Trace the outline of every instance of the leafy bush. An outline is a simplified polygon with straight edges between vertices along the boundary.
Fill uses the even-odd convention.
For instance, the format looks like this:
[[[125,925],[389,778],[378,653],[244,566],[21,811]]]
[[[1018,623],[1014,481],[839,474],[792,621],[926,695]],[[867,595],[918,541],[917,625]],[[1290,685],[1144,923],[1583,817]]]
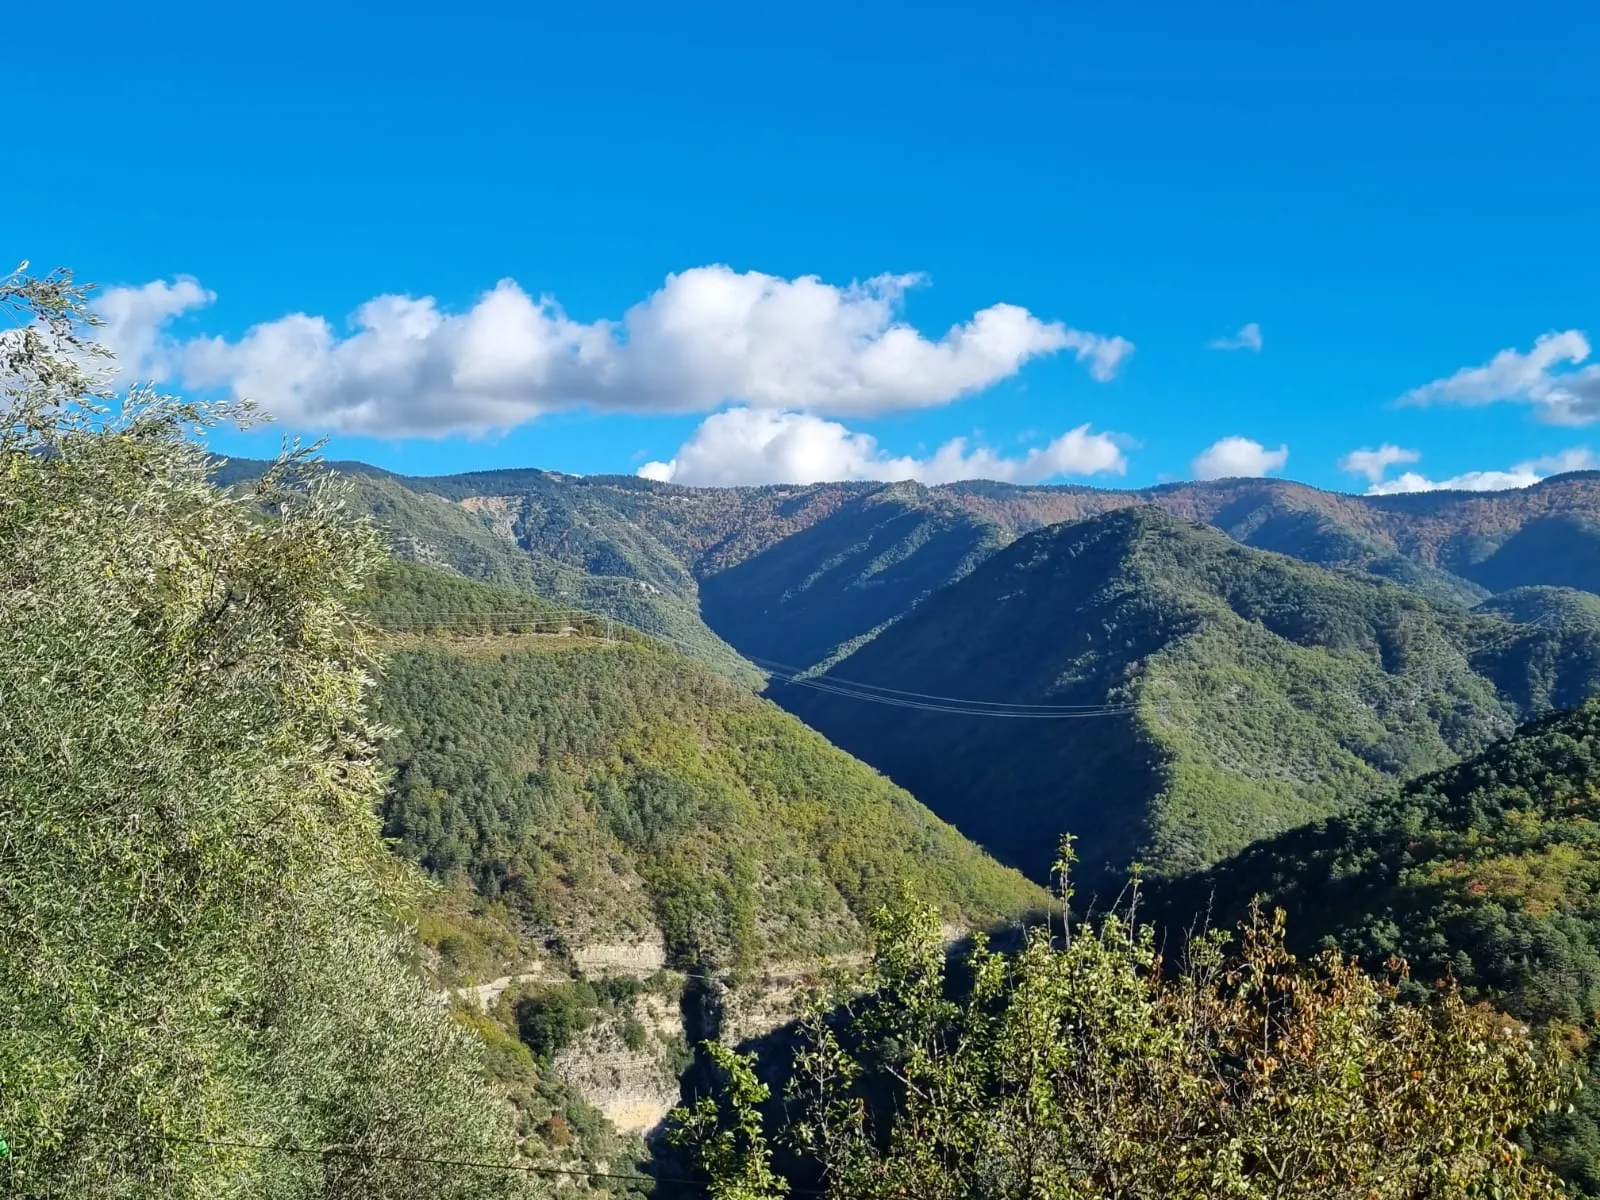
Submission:
[[[564,984],[544,985],[523,993],[515,1002],[514,1017],[520,1039],[539,1060],[546,1062],[570,1045],[577,1035],[590,1027],[594,1020],[598,1001],[594,989],[582,981]]]
[[[1017,1196],[1109,1200],[1113,1197],[1434,1200],[1473,1195],[1522,1198],[1560,1194],[1552,1177],[1523,1153],[1515,1139],[1529,1119],[1564,1100],[1570,1085],[1553,1050],[1532,1042],[1524,1028],[1444,991],[1427,1007],[1400,1001],[1395,988],[1332,954],[1303,966],[1284,950],[1281,924],[1254,919],[1232,953],[1223,937],[1207,936],[1189,947],[1185,971],[1165,973],[1152,931],[1117,915],[1077,927],[1063,946],[1037,930],[1015,956],[978,947],[967,965],[973,982],[965,999],[950,999],[936,913],[921,905],[906,902],[882,913],[868,1000],[823,993],[812,1002],[790,1076],[782,1136],[826,1195],[846,1200],[913,1196],[926,1200]],[[707,1049],[728,1078],[723,1098],[677,1110],[673,1139],[696,1153],[716,1196],[750,1199],[783,1195],[762,1110],[771,1093],[750,1060],[714,1044]]]

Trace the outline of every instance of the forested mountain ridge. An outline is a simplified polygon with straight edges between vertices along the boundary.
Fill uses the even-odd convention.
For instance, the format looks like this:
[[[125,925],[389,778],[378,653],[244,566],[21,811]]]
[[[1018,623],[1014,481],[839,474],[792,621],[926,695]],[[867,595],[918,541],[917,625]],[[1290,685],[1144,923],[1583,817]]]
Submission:
[[[359,480],[358,495],[390,533],[400,554],[445,564],[476,578],[544,591],[671,638],[726,673],[755,677],[732,651],[809,668],[870,635],[1016,537],[1048,525],[1079,520],[1118,508],[1144,504],[1217,527],[1242,543],[1323,565],[1355,568],[1402,583],[1437,602],[1467,608],[1495,592],[1536,585],[1600,589],[1600,472],[1571,473],[1513,492],[1368,497],[1326,492],[1288,481],[1257,479],[1163,485],[1141,491],[968,482],[945,485],[850,483],[699,489],[618,476],[578,477],[531,469],[435,477],[401,477],[356,462],[333,465]],[[248,477],[259,465],[237,460],[219,468],[223,480]]]
[[[773,690],[783,704],[845,747],[863,754],[1003,859],[1042,875],[1055,833],[1068,828],[1081,837],[1087,867],[1115,872],[1137,857],[1158,873],[1192,871],[1261,837],[1383,793],[1398,780],[1442,766],[1510,732],[1520,713],[1514,694],[1529,700],[1585,684],[1544,680],[1541,633],[1486,612],[1435,607],[1414,593],[1357,571],[1334,571],[1247,547],[1212,529],[1145,506],[1037,531],[999,552],[825,673]],[[1084,711],[950,714],[894,703],[866,703],[843,687],[904,695],[959,696],[977,703],[1083,706]],[[1515,680],[1503,696],[1494,676]]]
[[[1527,1021],[1564,1027],[1597,1066],[1595,1014],[1600,1013],[1600,701],[1542,719],[1465,762],[1415,781],[1398,794],[1257,844],[1202,873],[1157,891],[1156,909],[1175,930],[1188,927],[1200,911],[1225,926],[1256,897],[1287,911],[1291,938],[1303,951],[1332,946],[1378,968],[1392,955],[1407,960],[1419,993],[1447,973],[1478,997]],[[1590,1083],[1574,1115],[1556,1122],[1545,1135],[1549,1156],[1588,1194],[1600,1194],[1600,1091]]]
[[[604,538],[574,515],[571,535],[563,539],[548,538],[554,554],[532,544],[521,532],[523,516],[494,495],[456,494],[444,489],[416,489],[400,477],[360,464],[337,464],[338,473],[349,482],[351,507],[372,515],[399,557],[447,568],[468,577],[545,597],[550,603],[595,612],[667,638],[730,677],[755,685],[762,675],[706,626],[700,615],[694,577],[676,565],[676,556],[620,517],[607,516]],[[226,463],[218,473],[220,483],[251,477],[256,463]],[[527,472],[531,483],[546,479],[546,472]]]

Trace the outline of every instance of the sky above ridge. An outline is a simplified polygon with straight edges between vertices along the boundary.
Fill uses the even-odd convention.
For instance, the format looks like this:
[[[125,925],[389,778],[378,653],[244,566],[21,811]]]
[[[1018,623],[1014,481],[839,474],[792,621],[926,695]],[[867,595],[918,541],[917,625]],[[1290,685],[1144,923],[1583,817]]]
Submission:
[[[885,477],[1143,485],[1184,478],[1270,473],[1346,490],[1517,486],[1561,470],[1600,466],[1600,200],[1599,7],[1582,3],[1082,3],[538,4],[116,5],[96,1],[8,13],[14,124],[0,204],[0,251],[101,283],[98,305],[125,374],[198,396],[250,395],[277,419],[262,431],[213,433],[225,453],[269,454],[284,434],[332,435],[328,453],[418,475],[521,465],[712,484]]]

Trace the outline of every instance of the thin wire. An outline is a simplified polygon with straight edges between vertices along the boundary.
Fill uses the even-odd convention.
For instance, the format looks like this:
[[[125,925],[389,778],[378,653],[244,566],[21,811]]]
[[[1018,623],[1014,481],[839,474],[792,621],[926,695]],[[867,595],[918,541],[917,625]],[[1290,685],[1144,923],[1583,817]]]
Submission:
[[[682,1186],[708,1192],[710,1186],[702,1181],[676,1177],[523,1164],[399,1154],[377,1153],[342,1147],[320,1147],[246,1142],[155,1133],[150,1135],[154,1139],[171,1143],[307,1156],[345,1158],[373,1162],[396,1162],[410,1164],[518,1172],[549,1176],[602,1179]],[[38,1130],[59,1134],[116,1134],[124,1139],[128,1132],[99,1128],[80,1130]],[[827,1195],[826,1190],[791,1187],[790,1192],[814,1195]]]
[[[1077,710],[1100,710],[1109,706],[1102,704],[1036,704],[978,700],[898,689],[829,675],[830,684],[856,689],[941,703],[1012,710],[1058,711]],[[437,613],[412,617],[405,615],[400,620],[411,626],[438,626],[433,617],[479,618],[485,620],[532,621],[569,616],[605,620],[584,610],[526,614],[510,611],[445,610]],[[790,681],[804,674],[810,669],[743,653],[746,660]],[[679,646],[695,648],[694,644],[665,634],[640,631],[644,636]],[[382,620],[386,614],[368,614]]]
[[[831,684],[867,691],[937,702],[948,702],[1007,709],[1057,711],[1106,708],[1107,704],[1033,704],[962,699],[887,687],[831,675],[821,676],[807,676],[808,668],[799,668],[792,665],[745,655],[748,660],[773,671],[790,675],[793,682],[802,679],[825,679]]]
[[[913,711],[972,717],[1001,717],[1009,719],[1087,719],[1125,715],[1137,711],[1137,704],[1108,702],[1093,704],[1061,704],[988,701],[897,689],[829,675],[807,675],[807,669],[752,655],[742,656],[786,685],[808,688],[819,693]],[[578,610],[541,614],[448,610],[431,616],[471,618],[490,621],[504,619],[524,624],[575,617],[595,620],[594,614]],[[1489,643],[1466,651],[1442,638],[1426,638],[1423,644],[1464,653],[1468,657],[1480,655],[1515,640],[1525,632],[1546,626],[1553,616],[1548,614],[1529,623],[1508,622],[1510,629]],[[682,639],[659,633],[645,636],[692,652],[704,649]],[[437,628],[439,623],[420,615],[414,625],[420,628]]]
[[[752,656],[744,657],[783,682],[846,698],[917,711],[976,717],[1002,717],[1018,719],[1060,719],[1114,716],[1135,711],[1135,705],[1106,703],[1087,705],[1028,704],[990,701],[913,692],[829,677],[806,677],[798,667]],[[525,615],[520,613],[458,610],[417,617],[411,629],[435,629],[448,622],[434,621],[431,616],[472,618],[490,622],[501,619],[518,624],[536,623],[541,619],[559,619],[550,614]],[[647,638],[692,651],[703,648],[666,634],[643,634]],[[574,612],[579,616],[593,620],[593,613]],[[386,632],[409,632],[390,627]]]
[[[597,614],[589,610],[567,609],[488,610],[468,609],[446,610],[388,612],[369,610],[361,614],[373,619],[397,618],[403,620],[430,620],[436,617],[483,617],[490,618],[501,617],[512,618],[570,616],[583,617],[602,621],[606,619],[605,614]]]
[[[764,668],[783,682],[860,700],[922,711],[945,712],[961,715],[1015,717],[1043,717],[1102,716],[1134,711],[1135,705],[1104,703],[1091,705],[1031,704],[996,702],[907,691],[866,684],[831,676],[806,676],[803,669],[745,654],[747,661]],[[648,634],[652,638],[685,648],[691,644],[666,635]],[[894,699],[903,696],[929,703],[916,703]],[[873,695],[868,692],[882,692],[886,695]]]
[[[808,688],[831,695],[908,710],[961,716],[1045,720],[1085,719],[1122,715],[1136,710],[1134,705],[1113,706],[1108,704],[1096,710],[1048,711],[1010,711],[935,704],[856,692],[843,688],[832,687],[818,680],[797,678],[786,681],[791,685]]]

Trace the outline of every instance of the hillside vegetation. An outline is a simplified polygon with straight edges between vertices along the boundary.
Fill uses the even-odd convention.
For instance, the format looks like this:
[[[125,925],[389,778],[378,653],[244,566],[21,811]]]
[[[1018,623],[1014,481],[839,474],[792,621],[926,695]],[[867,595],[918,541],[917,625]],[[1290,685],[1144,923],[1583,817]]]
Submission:
[[[396,570],[366,604],[385,621],[404,612],[378,693],[378,715],[394,732],[382,752],[397,774],[383,811],[386,832],[432,875],[508,912],[526,933],[567,945],[634,939],[662,940],[675,965],[735,966],[860,948],[862,918],[908,880],[955,921],[978,925],[1019,916],[1043,895],[1016,874],[989,860],[904,792],[776,707],[671,649],[594,621],[564,626],[560,635],[515,633],[517,594],[410,565]]]
[[[1335,572],[1245,547],[1218,532],[1144,506],[1038,531],[990,558],[964,579],[940,591],[815,681],[1009,704],[1114,706],[1041,718],[937,713],[818,690],[806,680],[774,692],[794,712],[847,748],[864,755],[1000,857],[1041,876],[1058,830],[1080,834],[1088,867],[1116,871],[1137,858],[1161,875],[1196,869],[1261,837],[1382,794],[1400,780],[1451,762],[1512,730],[1519,708],[1500,694],[1488,672],[1517,677],[1523,700],[1581,689],[1584,680],[1546,678],[1529,665],[1537,642],[1496,614],[1434,607],[1412,592],[1356,572]]]
[[[696,1152],[716,1196],[776,1200],[794,1190],[844,1200],[967,1200],[976,1196],[1093,1200],[1353,1200],[1529,1200],[1561,1194],[1553,1175],[1518,1144],[1529,1122],[1565,1103],[1573,1080],[1558,1046],[1447,988],[1420,1004],[1401,1000],[1391,979],[1372,977],[1335,953],[1302,963],[1285,950],[1281,925],[1255,918],[1233,938],[1207,932],[1169,961],[1152,931],[1122,909],[1079,921],[1065,939],[1035,928],[1017,953],[996,952],[979,943],[954,980],[934,915],[909,899],[879,914],[874,961],[859,984],[814,994],[791,1052],[775,1063],[717,1047],[710,1054],[727,1078],[721,1096],[678,1109],[674,1140]]]
[[[1491,678],[1507,700],[1524,715],[1574,708],[1600,692],[1600,597],[1586,591],[1549,587],[1518,588],[1485,601],[1474,611],[1500,617],[1522,627],[1481,645],[1473,654],[1474,668]]]
[[[1306,950],[1333,946],[1375,967],[1394,954],[1409,962],[1417,995],[1448,974],[1470,995],[1530,1022],[1558,1027],[1597,1065],[1595,1016],[1600,1013],[1600,701],[1542,719],[1466,762],[1416,781],[1399,794],[1262,843],[1169,891],[1158,903],[1170,924],[1185,927],[1202,908],[1227,923],[1256,896],[1286,910],[1294,942]],[[1539,1136],[1543,1153],[1588,1194],[1600,1194],[1600,1091],[1592,1079],[1574,1114],[1552,1122]]]

